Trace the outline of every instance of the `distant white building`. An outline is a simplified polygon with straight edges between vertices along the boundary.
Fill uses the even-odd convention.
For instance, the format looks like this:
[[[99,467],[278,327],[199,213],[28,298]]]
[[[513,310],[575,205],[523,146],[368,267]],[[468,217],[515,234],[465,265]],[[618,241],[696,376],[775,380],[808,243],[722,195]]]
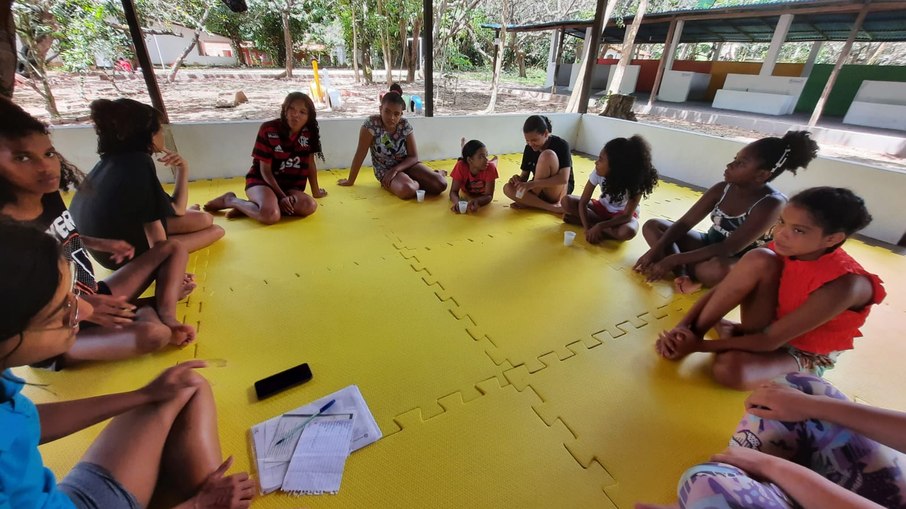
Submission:
[[[162,64],[168,66],[174,63],[184,51],[187,45],[191,43],[194,33],[193,29],[175,23],[165,27],[153,27],[159,29],[171,31],[182,35],[146,35],[145,41],[151,61],[155,65],[159,66]],[[222,36],[202,32],[199,37],[199,43],[187,56],[184,63],[191,65],[218,66],[234,66],[239,64],[229,39]]]

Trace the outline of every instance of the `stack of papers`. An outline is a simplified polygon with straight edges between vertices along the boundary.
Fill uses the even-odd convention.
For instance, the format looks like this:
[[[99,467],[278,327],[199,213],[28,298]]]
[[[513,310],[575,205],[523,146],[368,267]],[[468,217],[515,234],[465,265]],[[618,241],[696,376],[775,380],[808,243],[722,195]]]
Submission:
[[[269,493],[278,489],[299,494],[336,493],[339,489],[346,458],[348,454],[380,439],[382,435],[357,386],[352,385],[325,397],[256,425],[251,429],[258,470],[259,481],[262,493]],[[311,420],[303,428],[299,427],[331,400],[335,401],[328,411]]]

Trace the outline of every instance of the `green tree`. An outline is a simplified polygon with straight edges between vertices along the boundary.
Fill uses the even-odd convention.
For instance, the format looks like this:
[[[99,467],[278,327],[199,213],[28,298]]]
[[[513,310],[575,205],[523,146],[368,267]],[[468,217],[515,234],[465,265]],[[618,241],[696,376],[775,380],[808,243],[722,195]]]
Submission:
[[[251,29],[250,28],[251,16],[247,13],[234,13],[222,2],[217,2],[209,14],[205,27],[210,32],[229,38],[240,65],[245,66],[249,65],[242,51],[241,43],[245,40],[250,38]]]

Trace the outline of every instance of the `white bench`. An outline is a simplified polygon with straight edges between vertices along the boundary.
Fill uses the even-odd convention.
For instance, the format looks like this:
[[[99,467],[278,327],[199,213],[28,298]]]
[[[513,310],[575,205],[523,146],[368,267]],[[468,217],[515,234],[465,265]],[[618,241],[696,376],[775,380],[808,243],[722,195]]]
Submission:
[[[712,107],[716,108],[774,115],[785,115],[792,114],[798,101],[806,82],[807,78],[793,77],[728,74],[723,88],[717,91]]]
[[[711,75],[706,73],[700,73],[688,71],[683,71],[667,70],[664,74],[658,93],[657,99],[662,101],[671,102],[685,102],[690,99],[695,100],[699,100],[704,99],[711,79]]]
[[[903,130],[906,130],[906,82],[869,81],[865,80],[861,85],[842,122],[848,124]]]

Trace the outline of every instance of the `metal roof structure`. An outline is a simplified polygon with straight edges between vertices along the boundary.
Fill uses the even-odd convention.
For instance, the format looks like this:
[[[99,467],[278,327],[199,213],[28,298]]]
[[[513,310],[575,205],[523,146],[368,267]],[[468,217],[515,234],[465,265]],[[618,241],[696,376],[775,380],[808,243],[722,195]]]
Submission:
[[[675,11],[645,14],[635,40],[636,43],[665,43],[670,22],[675,19],[685,20],[679,43],[715,42],[770,43],[780,15],[793,14],[794,18],[787,37],[787,42],[845,41],[859,12],[866,1],[827,1],[800,1],[754,4],[718,8]],[[872,1],[856,42],[906,42],[906,1]],[[566,34],[584,39],[586,30],[592,26],[593,20],[564,20],[559,21],[521,25],[507,25],[507,31],[542,31],[563,29]],[[621,44],[624,39],[626,27],[632,23],[633,15],[620,20],[610,19],[602,33],[601,43]],[[498,24],[484,24],[483,27],[496,30],[502,27]]]

